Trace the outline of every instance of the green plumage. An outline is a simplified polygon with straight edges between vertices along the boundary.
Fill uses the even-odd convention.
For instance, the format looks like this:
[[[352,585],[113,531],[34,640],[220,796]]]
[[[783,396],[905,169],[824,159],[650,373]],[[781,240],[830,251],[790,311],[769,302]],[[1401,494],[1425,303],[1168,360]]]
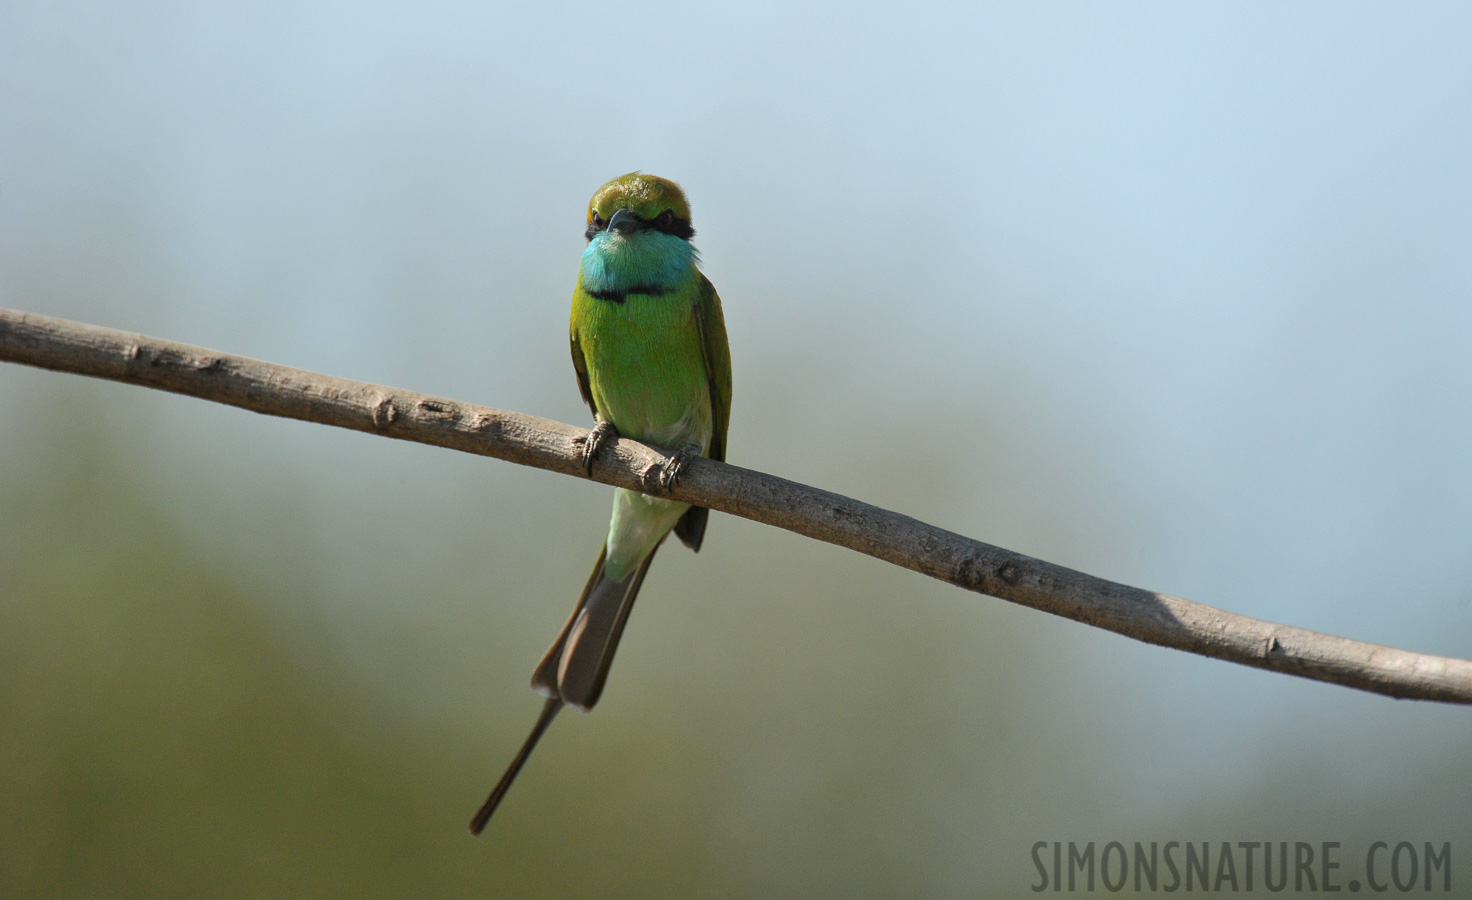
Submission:
[[[688,204],[675,182],[633,172],[603,185],[588,204],[587,241],[572,302],[569,343],[580,390],[598,422],[586,448],[589,465],[600,441],[612,433],[676,452],[672,473],[688,455],[724,460],[731,391],[731,364],[719,298],[713,286],[698,269]],[[546,728],[564,703],[589,712],[600,696],[616,646],[655,550],[672,529],[692,550],[701,548],[708,511],[671,500],[618,488],[603,549],[572,615],[533,674],[532,687],[549,699],[533,731],[470,827],[478,834]]]
[[[701,455],[723,460],[730,393],[730,364],[719,300],[712,285],[692,264],[685,278],[664,295],[627,294],[621,303],[595,297],[579,286],[573,295],[571,340],[573,357],[583,395],[597,417],[612,424],[621,436],[673,450],[696,444]],[[688,509],[687,505],[618,490],[608,541],[608,575],[618,581],[630,572]],[[698,550],[701,534],[681,537]]]

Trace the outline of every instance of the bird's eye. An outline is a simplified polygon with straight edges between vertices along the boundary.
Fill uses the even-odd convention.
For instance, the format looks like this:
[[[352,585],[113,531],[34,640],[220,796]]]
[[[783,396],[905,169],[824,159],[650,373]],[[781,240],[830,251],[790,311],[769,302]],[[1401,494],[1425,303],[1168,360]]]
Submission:
[[[658,226],[662,228],[667,228],[674,222],[674,215],[672,210],[668,209],[660,213],[656,220]]]
[[[591,213],[590,222],[595,228],[602,228],[604,224],[604,221],[598,213],[595,211]]]

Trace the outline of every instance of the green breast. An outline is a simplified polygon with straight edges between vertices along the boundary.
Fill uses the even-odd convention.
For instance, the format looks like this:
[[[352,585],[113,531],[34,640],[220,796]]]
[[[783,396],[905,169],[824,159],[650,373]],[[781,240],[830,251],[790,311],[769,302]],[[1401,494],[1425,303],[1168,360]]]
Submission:
[[[627,294],[622,303],[594,298],[579,288],[573,296],[572,322],[584,355],[591,389],[598,411],[615,425],[623,436],[672,449],[693,441],[707,449],[712,431],[711,405],[694,306],[700,294],[693,268],[690,277],[675,290],[662,295]]]

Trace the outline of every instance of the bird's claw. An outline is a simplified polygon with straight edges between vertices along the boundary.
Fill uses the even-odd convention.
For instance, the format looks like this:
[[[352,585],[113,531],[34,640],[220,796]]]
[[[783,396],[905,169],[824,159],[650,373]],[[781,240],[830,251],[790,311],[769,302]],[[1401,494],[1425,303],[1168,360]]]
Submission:
[[[619,435],[617,428],[610,422],[600,419],[583,440],[583,446],[581,454],[581,461],[587,475],[591,476],[594,458],[603,446],[611,439],[616,439]]]
[[[678,449],[666,462],[660,477],[661,484],[666,492],[672,491],[677,485],[685,467],[689,460],[702,455],[702,449],[698,444],[690,443]]]

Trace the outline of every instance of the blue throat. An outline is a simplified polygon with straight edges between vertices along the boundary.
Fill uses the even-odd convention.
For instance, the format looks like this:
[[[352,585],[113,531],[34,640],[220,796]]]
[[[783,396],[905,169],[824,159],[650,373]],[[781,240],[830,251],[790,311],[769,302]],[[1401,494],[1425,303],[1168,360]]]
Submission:
[[[580,284],[587,293],[595,297],[621,303],[628,294],[663,294],[675,289],[689,276],[698,260],[697,250],[686,239],[654,230],[647,230],[628,235],[611,234],[606,231],[595,234],[581,257]]]

